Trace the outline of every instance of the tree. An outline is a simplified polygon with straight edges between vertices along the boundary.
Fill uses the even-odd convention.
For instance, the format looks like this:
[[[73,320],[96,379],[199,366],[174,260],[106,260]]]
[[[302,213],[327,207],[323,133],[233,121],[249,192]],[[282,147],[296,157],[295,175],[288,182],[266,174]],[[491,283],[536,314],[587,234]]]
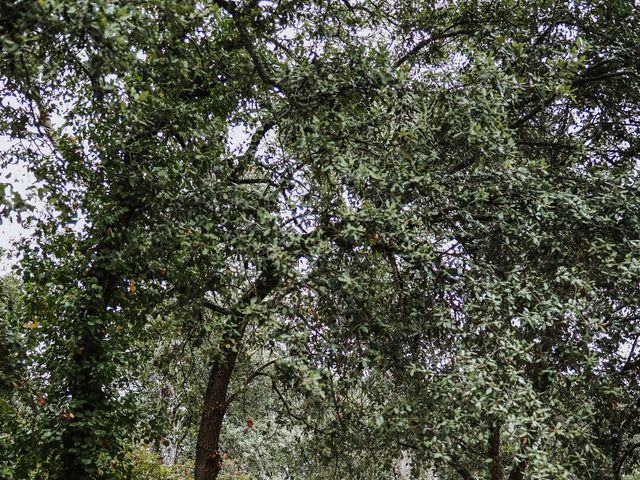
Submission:
[[[299,469],[308,477],[386,478],[403,451],[444,478],[621,478],[636,462],[638,430],[633,393],[637,386],[638,233],[637,128],[639,103],[637,10],[631,2],[463,1],[439,2],[217,2],[5,2],[2,7],[0,75],[6,91],[1,126],[16,141],[4,158],[24,161],[40,180],[37,193],[53,208],[51,214],[32,218],[36,233],[23,247],[22,273],[27,290],[24,321],[37,322],[40,348],[31,355],[51,412],[34,432],[62,432],[44,442],[40,458],[51,478],[115,478],[114,455],[137,441],[136,402],[158,386],[139,366],[168,342],[157,333],[170,334],[197,357],[174,360],[207,371],[194,449],[196,480],[215,479],[223,467],[222,431],[229,404],[257,378],[269,377],[275,407],[308,442]],[[311,472],[309,467],[328,463],[333,470]]]
[[[0,436],[0,450],[3,459],[0,465],[0,474],[4,478],[13,479],[13,464],[15,460],[15,437],[20,422],[16,418],[15,414],[18,407],[16,391],[18,391],[25,375],[25,365],[21,357],[26,347],[24,338],[18,329],[16,323],[21,302],[22,294],[18,280],[9,276],[0,278],[0,324],[1,328],[0,341],[0,357],[4,359],[0,370],[0,391],[2,395],[0,399],[0,420],[2,427],[2,436]]]

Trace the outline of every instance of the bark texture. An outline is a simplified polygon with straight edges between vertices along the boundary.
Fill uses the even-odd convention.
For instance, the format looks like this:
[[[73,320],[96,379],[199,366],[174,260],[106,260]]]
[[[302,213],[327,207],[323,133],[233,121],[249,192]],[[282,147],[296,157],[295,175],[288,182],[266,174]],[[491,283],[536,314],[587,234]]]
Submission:
[[[244,317],[240,312],[243,307],[253,302],[260,302],[278,285],[279,279],[277,272],[273,266],[269,266],[259,277],[251,289],[244,293],[234,308],[228,309],[208,304],[209,309],[228,316],[228,322],[227,327],[222,334],[226,339],[223,343],[232,346],[221,353],[220,359],[214,362],[210,371],[208,382],[203,401],[203,408],[196,446],[196,457],[194,473],[195,480],[215,480],[222,467],[222,458],[220,450],[220,437],[228,403],[227,394],[239,352],[242,346],[242,341],[249,319]]]
[[[224,361],[215,363],[211,369],[208,383],[204,398],[203,410],[198,435],[196,449],[195,480],[214,480],[218,475],[222,466],[222,458],[219,448],[220,435],[226,410],[227,392],[237,357],[237,353],[229,353]]]

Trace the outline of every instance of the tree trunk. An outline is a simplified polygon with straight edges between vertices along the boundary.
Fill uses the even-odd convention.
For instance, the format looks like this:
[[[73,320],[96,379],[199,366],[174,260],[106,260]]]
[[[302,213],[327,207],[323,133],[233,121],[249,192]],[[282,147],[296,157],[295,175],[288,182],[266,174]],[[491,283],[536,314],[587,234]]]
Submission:
[[[243,294],[235,308],[231,310],[222,309],[213,307],[214,310],[223,311],[230,315],[228,329],[223,335],[232,346],[223,351],[219,360],[215,361],[211,369],[203,401],[203,408],[196,446],[196,458],[194,472],[194,480],[216,480],[222,466],[222,458],[219,448],[219,443],[222,426],[227,407],[227,392],[247,325],[249,320],[238,314],[242,307],[252,303],[262,301],[278,284],[279,278],[273,265],[269,265],[256,281],[253,287]]]
[[[216,480],[222,466],[222,458],[219,448],[219,443],[222,426],[226,410],[227,391],[237,356],[237,352],[228,352],[225,358],[213,365],[210,372],[207,388],[204,397],[202,415],[197,439],[195,469],[195,480]]]
[[[491,460],[490,467],[491,480],[503,480],[504,476],[501,460],[500,447],[500,442],[501,438],[500,433],[500,425],[491,426],[489,437],[488,446],[488,455]]]
[[[101,294],[91,299],[84,313],[79,319],[81,334],[73,355],[72,369],[69,373],[68,384],[68,392],[71,399],[70,410],[65,410],[61,415],[65,425],[61,432],[63,450],[60,477],[56,477],[55,471],[52,477],[68,480],[85,480],[96,477],[96,466],[97,452],[101,449],[108,449],[113,447],[107,435],[100,438],[96,435],[96,429],[100,429],[109,407],[109,401],[104,391],[105,379],[103,375],[96,374],[96,369],[104,360],[104,319],[107,306],[113,290],[113,280],[109,275],[101,271],[94,278],[102,287]]]
[[[60,415],[66,424],[62,432],[62,441],[63,449],[61,478],[68,480],[85,480],[95,475],[94,462],[87,462],[87,458],[92,460],[95,455],[95,449],[96,437],[92,423],[102,412],[106,405],[106,399],[102,389],[102,382],[95,379],[92,369],[95,363],[102,361],[102,347],[99,341],[88,340],[92,333],[85,331],[82,336],[81,348],[84,354],[74,356],[75,371],[69,387],[69,391],[72,402],[71,410],[66,410]]]

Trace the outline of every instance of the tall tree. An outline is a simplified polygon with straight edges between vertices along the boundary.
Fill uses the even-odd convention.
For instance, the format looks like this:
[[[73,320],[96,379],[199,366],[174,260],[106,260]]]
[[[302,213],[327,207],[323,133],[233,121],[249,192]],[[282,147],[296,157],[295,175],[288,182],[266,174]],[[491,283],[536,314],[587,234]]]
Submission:
[[[38,431],[61,431],[42,443],[41,459],[52,478],[116,478],[111,459],[135,438],[134,413],[141,359],[162,346],[153,336],[168,331],[203,358],[194,363],[207,371],[194,454],[196,480],[215,479],[223,467],[222,430],[229,405],[252,379],[268,376],[282,412],[305,433],[310,458],[332,462],[332,469],[306,476],[386,477],[399,455],[408,453],[444,478],[622,478],[638,455],[633,392],[637,383],[638,234],[637,134],[639,99],[637,9],[632,2],[465,1],[437,2],[266,2],[220,0],[211,2],[3,2],[0,75],[5,88],[1,126],[15,141],[5,153],[6,161],[24,161],[39,179],[38,193],[53,211],[33,220],[34,235],[24,246],[22,268],[27,290],[27,314],[41,340],[33,369],[41,372],[50,414]],[[255,346],[262,362],[240,375]]]

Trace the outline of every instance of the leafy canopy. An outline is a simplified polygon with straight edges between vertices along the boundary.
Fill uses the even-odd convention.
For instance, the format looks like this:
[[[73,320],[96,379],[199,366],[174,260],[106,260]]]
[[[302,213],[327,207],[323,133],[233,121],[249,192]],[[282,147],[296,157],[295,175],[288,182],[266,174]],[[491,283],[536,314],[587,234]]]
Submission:
[[[28,367],[3,384],[3,416],[16,426],[4,444],[15,478],[141,478],[145,443],[170,463],[195,461],[195,479],[210,479],[234,469],[274,478],[390,478],[408,457],[417,475],[431,470],[439,479],[620,478],[633,472],[638,462],[638,333],[639,275],[638,111],[640,107],[638,7],[633,1],[340,1],[93,2],[44,0],[0,3],[0,129],[9,140],[2,161],[24,165],[38,180],[28,200],[0,182],[1,212],[18,210],[34,232],[21,246],[22,305],[6,317],[8,333],[0,348],[26,350]],[[35,199],[48,207],[44,213],[32,210]]]

